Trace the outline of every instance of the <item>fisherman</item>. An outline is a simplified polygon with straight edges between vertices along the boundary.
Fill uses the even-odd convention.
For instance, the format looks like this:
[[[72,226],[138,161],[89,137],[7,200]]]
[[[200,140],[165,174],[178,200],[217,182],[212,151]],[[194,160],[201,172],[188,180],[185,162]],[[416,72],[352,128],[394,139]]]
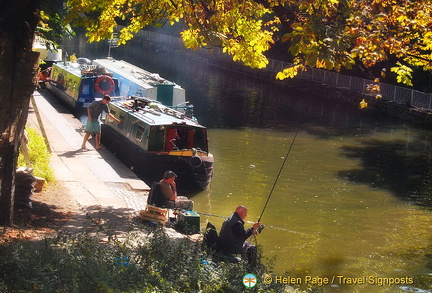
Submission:
[[[223,254],[228,255],[241,255],[245,256],[250,264],[252,264],[256,258],[256,246],[250,244],[247,240],[250,236],[259,234],[259,230],[262,225],[258,222],[254,223],[252,227],[247,230],[246,231],[244,227],[245,223],[244,220],[247,216],[247,209],[245,206],[239,205],[231,216],[225,220],[222,226],[219,236],[218,244],[218,248]]]
[[[102,100],[96,100],[92,102],[88,108],[88,118],[85,129],[86,134],[84,136],[81,148],[84,150],[88,150],[86,147],[86,143],[91,135],[94,134],[95,138],[95,147],[98,151],[103,148],[100,146],[101,134],[101,128],[99,119],[103,111],[111,118],[118,123],[122,122],[117,118],[109,113],[108,105],[107,104],[111,101],[111,97],[107,94],[103,98]]]
[[[175,178],[178,176],[172,171],[169,170],[164,173],[163,179],[159,183],[162,194],[164,198],[164,206],[168,208],[178,208],[192,211],[194,203],[185,196],[177,196],[177,192]]]

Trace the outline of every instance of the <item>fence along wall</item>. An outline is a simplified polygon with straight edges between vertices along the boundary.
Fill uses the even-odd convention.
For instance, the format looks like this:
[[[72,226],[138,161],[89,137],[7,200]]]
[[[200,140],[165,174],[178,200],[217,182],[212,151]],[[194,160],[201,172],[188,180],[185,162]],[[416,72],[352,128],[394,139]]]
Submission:
[[[338,88],[347,89],[357,93],[372,96],[380,94],[383,99],[397,103],[425,110],[432,110],[432,94],[418,91],[398,86],[382,83],[378,83],[371,80],[345,75],[320,69],[310,68],[308,70],[299,72],[295,77]],[[164,43],[181,48],[185,48],[180,38],[149,31],[140,31],[137,36],[148,40]],[[273,59],[269,59],[269,64],[264,70],[275,73],[294,65],[290,63]],[[233,60],[223,52],[220,48],[213,48],[211,54],[208,49],[199,48],[197,53],[211,56],[226,61]],[[366,89],[369,85],[374,85],[379,88],[379,92],[372,93]]]

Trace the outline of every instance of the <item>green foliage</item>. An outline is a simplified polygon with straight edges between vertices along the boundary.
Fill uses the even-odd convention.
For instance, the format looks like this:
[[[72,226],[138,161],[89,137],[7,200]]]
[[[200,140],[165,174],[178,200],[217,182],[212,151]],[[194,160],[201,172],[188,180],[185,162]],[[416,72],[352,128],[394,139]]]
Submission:
[[[397,62],[397,66],[391,68],[391,71],[396,73],[397,75],[397,80],[400,84],[401,83],[411,86],[413,85],[412,82],[412,72],[413,70],[407,66],[404,65],[399,62]]]
[[[31,165],[33,169],[33,174],[36,176],[41,177],[49,181],[55,181],[54,172],[50,166],[49,166],[51,155],[48,151],[44,140],[42,136],[40,136],[36,130],[28,126],[26,129],[28,136],[29,141],[27,146]],[[26,166],[26,162],[21,149],[18,159],[18,166]]]
[[[120,44],[124,44],[139,30],[148,26],[160,26],[166,23],[173,24],[182,21],[187,27],[181,34],[185,46],[194,49],[200,47],[219,46],[236,61],[240,61],[251,67],[264,68],[268,62],[265,53],[275,41],[288,43],[288,52],[295,61],[295,67],[282,71],[277,75],[278,79],[294,77],[300,68],[313,67],[339,71],[344,68],[349,69],[358,66],[368,69],[389,60],[399,59],[409,66],[432,70],[432,38],[431,27],[432,1],[398,0],[349,1],[345,0],[246,0],[242,1],[230,0],[201,1],[157,0],[143,3],[139,0],[68,0],[69,13],[68,18],[73,24],[85,27],[90,41],[99,41],[110,37],[119,24],[124,26],[120,33]],[[409,85],[411,77],[404,68],[397,80]]]
[[[138,0],[104,0],[92,1],[70,0],[66,3],[70,9],[68,19],[75,25],[86,27],[87,31],[87,36],[90,42],[97,41],[111,37],[118,24],[124,25],[120,32],[119,44],[123,44],[133,37],[134,33],[147,26],[157,26],[166,22],[173,24],[182,20],[187,25],[187,29],[182,32],[181,36],[186,47],[194,49],[210,45],[222,46],[223,50],[237,60],[244,62],[247,66],[262,68],[266,66],[268,61],[264,54],[273,42],[271,28],[267,28],[262,18],[271,11],[264,6],[250,0],[240,1],[232,0],[198,1],[158,0],[144,3]]]
[[[19,241],[2,244],[0,248],[0,292],[241,292],[245,290],[241,278],[247,273],[253,273],[258,276],[262,276],[267,268],[259,261],[257,266],[253,268],[242,262],[237,264],[227,263],[215,263],[207,261],[207,257],[201,248],[201,244],[193,242],[187,239],[172,239],[167,236],[163,229],[158,229],[145,236],[143,231],[138,235],[129,234],[129,239],[120,241],[112,237],[106,242],[101,242],[97,237],[86,234],[70,235],[59,233],[55,238],[47,239],[40,243]],[[267,285],[260,284],[249,292],[283,292],[284,287],[280,285]]]
[[[40,20],[37,26],[35,34],[38,37],[44,40],[46,44],[49,49],[56,49],[58,45],[64,38],[71,37],[75,34],[70,25],[64,21],[66,15],[66,11],[63,5],[62,1],[52,0],[43,0],[41,10],[39,13]]]

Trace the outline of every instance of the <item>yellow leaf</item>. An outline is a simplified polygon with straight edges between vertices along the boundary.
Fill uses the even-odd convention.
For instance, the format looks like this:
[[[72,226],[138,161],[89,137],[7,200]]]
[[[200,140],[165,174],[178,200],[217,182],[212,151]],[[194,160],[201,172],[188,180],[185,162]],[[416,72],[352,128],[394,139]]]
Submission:
[[[359,104],[359,108],[362,109],[364,109],[368,107],[368,103],[364,100],[366,99],[362,99],[362,100]]]

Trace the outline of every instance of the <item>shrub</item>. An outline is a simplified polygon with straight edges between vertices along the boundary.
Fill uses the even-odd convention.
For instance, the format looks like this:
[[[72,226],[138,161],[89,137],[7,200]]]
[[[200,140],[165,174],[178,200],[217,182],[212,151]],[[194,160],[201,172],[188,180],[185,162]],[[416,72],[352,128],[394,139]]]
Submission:
[[[242,277],[247,273],[253,273],[257,276],[261,276],[266,272],[266,268],[259,259],[257,267],[251,268],[244,262],[236,263],[212,263],[201,248],[201,244],[193,242],[187,239],[172,239],[167,236],[163,229],[158,229],[147,235],[130,233],[127,240],[120,241],[112,236],[107,242],[101,242],[97,237],[86,234],[71,235],[60,233],[55,237],[37,243],[21,241],[6,243],[0,246],[0,292],[243,292],[284,292],[284,286],[275,284],[269,285],[260,284],[252,289],[245,289],[242,283]]]

